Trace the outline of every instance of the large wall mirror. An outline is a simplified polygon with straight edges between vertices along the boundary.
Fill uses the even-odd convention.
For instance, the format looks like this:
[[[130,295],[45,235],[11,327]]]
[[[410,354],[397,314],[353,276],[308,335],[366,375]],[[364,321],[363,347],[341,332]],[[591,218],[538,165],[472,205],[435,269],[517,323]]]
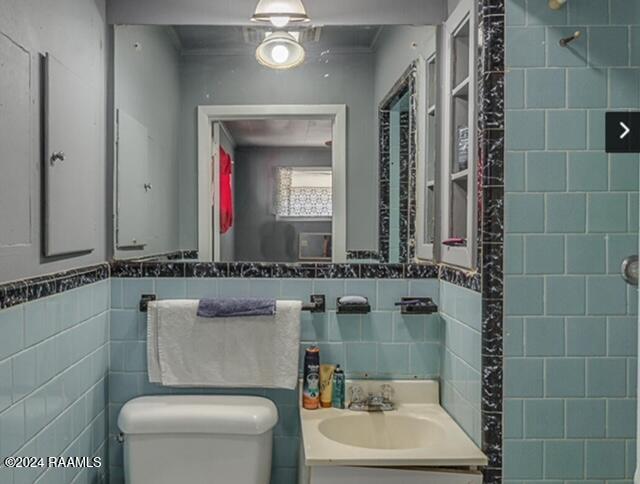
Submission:
[[[436,261],[435,241],[439,202],[435,172],[439,131],[435,103],[440,91],[435,68],[441,28],[435,26],[371,25],[288,26],[284,31],[249,23],[242,25],[191,26],[114,25],[114,91],[115,255],[117,259],[155,255],[178,250],[197,250],[200,259],[213,261],[286,262],[354,261],[405,262]]]

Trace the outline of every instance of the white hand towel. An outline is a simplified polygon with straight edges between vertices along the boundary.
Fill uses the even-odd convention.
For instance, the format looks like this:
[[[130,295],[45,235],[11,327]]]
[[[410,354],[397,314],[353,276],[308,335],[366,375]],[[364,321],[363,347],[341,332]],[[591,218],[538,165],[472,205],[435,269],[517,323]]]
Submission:
[[[148,339],[149,380],[171,386],[237,387],[282,388],[294,389],[297,383],[300,334],[300,314],[302,305],[300,301],[276,301],[276,315],[226,318],[201,318],[197,316],[198,300],[169,300],[149,304]]]

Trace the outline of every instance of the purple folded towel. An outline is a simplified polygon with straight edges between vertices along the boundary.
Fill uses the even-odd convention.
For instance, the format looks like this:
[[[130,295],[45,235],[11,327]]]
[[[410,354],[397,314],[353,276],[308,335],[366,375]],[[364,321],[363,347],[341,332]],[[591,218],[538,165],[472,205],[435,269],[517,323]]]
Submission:
[[[212,318],[235,317],[257,316],[274,315],[276,310],[276,302],[274,299],[260,298],[216,298],[214,299],[200,299],[198,306],[197,315],[200,317]]]

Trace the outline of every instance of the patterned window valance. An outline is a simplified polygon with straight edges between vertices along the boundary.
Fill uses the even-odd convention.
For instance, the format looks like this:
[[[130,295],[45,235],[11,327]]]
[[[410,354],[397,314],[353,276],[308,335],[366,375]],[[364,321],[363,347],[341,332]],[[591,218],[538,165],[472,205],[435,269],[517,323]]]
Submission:
[[[277,167],[276,172],[276,187],[274,199],[275,214],[279,217],[326,218],[332,217],[332,173],[330,168],[284,167]]]

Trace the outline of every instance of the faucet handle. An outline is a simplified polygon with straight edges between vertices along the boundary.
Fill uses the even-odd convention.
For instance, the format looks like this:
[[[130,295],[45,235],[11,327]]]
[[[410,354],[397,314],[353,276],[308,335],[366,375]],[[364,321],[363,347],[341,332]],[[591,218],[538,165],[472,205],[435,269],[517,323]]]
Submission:
[[[395,392],[393,387],[389,384],[383,384],[381,387],[382,397],[383,395],[384,400],[389,401],[393,398]]]
[[[349,389],[350,399],[351,402],[356,403],[364,402],[365,401],[365,397],[364,392],[361,386],[356,384],[352,384]]]

